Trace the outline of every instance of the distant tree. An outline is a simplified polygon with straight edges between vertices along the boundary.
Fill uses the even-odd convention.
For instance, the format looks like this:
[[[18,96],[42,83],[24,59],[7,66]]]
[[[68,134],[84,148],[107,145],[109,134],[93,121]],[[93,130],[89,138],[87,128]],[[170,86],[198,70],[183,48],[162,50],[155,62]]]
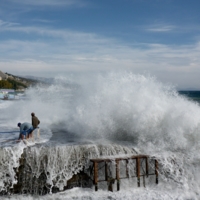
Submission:
[[[12,89],[12,84],[10,83],[6,80],[1,80],[0,83],[0,88],[3,89]]]
[[[8,82],[12,84],[12,89],[16,89],[14,90],[21,88],[26,88],[28,87],[24,84],[18,81],[8,78],[8,80],[7,78]]]
[[[17,88],[17,84],[15,82],[13,85],[13,89],[16,90]]]

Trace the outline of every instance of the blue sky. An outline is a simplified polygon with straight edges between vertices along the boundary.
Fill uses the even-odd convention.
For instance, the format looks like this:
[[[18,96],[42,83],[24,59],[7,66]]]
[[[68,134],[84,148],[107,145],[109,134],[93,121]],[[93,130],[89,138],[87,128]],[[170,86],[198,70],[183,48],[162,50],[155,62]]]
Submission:
[[[182,89],[200,89],[200,0],[86,0],[0,0],[0,71],[18,75],[30,75],[46,77],[51,77],[56,75],[74,73],[90,73],[125,70],[138,74],[144,73],[148,73],[155,77],[162,82],[172,84],[176,87]]]

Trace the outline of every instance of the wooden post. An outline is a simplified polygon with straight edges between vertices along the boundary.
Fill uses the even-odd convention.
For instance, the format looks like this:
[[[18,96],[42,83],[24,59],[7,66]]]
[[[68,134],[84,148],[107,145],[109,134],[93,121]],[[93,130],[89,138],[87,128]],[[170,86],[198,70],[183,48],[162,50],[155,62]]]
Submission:
[[[109,191],[113,192],[113,186],[114,182],[115,178],[114,180],[111,176],[107,176],[108,192]],[[108,164],[107,166],[107,171],[108,169]],[[107,164],[107,163],[106,162],[106,164]]]
[[[121,190],[120,189],[120,181],[119,168],[119,160],[117,160],[116,163],[116,172],[117,186],[117,191]]]
[[[129,178],[129,171],[128,166],[129,160],[127,158],[126,163],[126,177]]]
[[[148,178],[149,173],[148,160],[147,156],[146,158],[146,175]]]
[[[114,181],[111,177],[108,181],[108,191],[114,192],[113,191],[113,187]]]
[[[108,165],[106,161],[105,162],[105,181],[108,181]]]
[[[136,165],[137,175],[137,179],[138,187],[140,187],[140,158],[136,158]]]
[[[105,181],[107,181],[108,187],[108,191],[113,191],[113,189],[111,183],[111,182],[108,178],[108,165],[106,161],[105,162]]]
[[[158,184],[158,162],[159,161],[155,160],[155,168],[156,180],[156,184]]]
[[[98,191],[98,184],[97,186],[98,180],[98,163],[94,161],[94,179],[95,191]]]
[[[143,175],[143,186],[146,187],[145,184],[145,175]]]

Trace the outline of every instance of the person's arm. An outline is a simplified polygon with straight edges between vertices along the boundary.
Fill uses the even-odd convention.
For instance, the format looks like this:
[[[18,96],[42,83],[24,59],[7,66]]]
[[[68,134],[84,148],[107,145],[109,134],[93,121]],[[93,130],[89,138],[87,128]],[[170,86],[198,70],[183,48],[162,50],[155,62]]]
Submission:
[[[18,139],[19,141],[21,139],[21,135],[23,131],[24,126],[21,124],[20,129],[20,131]]]
[[[23,131],[24,127],[22,124],[20,127],[20,135]]]
[[[18,141],[19,140],[21,139],[21,133],[19,133]]]

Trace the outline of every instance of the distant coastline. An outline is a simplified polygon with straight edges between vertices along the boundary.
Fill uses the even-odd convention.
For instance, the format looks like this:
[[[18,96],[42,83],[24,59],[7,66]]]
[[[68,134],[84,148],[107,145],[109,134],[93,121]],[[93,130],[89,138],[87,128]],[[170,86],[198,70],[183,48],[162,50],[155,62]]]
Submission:
[[[21,77],[13,75],[8,73],[3,73],[1,70],[0,72],[0,89],[12,89],[21,91],[26,89],[27,88],[31,86],[33,86],[39,83],[39,81],[31,79]]]

